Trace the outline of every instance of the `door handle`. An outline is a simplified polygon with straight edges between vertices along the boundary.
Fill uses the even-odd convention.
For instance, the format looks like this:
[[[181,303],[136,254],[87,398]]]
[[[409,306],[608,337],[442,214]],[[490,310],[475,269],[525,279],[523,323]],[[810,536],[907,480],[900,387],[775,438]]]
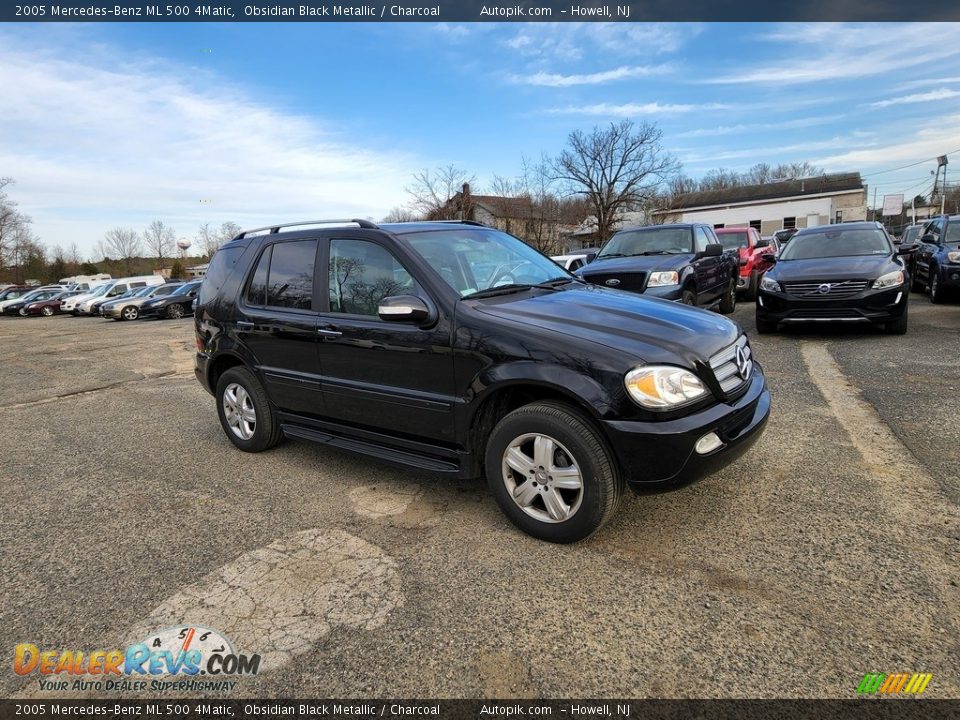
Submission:
[[[333,329],[323,328],[318,328],[316,332],[322,337],[338,337],[342,336],[342,332]]]
[[[236,324],[238,330],[254,330],[254,323],[247,321],[237,321]]]

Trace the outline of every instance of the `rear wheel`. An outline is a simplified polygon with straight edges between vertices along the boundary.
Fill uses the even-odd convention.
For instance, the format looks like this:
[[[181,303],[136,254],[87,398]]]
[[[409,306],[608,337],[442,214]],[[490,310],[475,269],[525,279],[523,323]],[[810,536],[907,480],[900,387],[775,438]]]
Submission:
[[[21,308],[17,311],[19,315],[25,317],[27,316],[27,312],[25,308]]]
[[[736,287],[737,281],[735,277],[731,281],[727,289],[721,299],[719,306],[719,311],[724,314],[729,314],[735,311],[736,303]]]
[[[181,319],[184,315],[184,307],[180,304],[172,304],[167,309],[167,317],[171,319]]]
[[[749,300],[753,300],[756,298],[759,279],[756,271],[751,273],[750,279],[744,294],[744,299]]]
[[[121,314],[122,319],[127,320],[136,320],[139,316],[139,309],[135,306],[128,306],[122,309]]]
[[[243,367],[234,367],[224,372],[218,381],[216,393],[218,414],[223,430],[232,443],[241,450],[248,452],[259,452],[275,446],[282,438],[282,431],[263,388],[252,372]]]
[[[577,542],[595,532],[613,515],[622,498],[625,484],[614,458],[599,433],[575,410],[560,403],[540,402],[524,406],[508,414],[496,426],[488,438],[485,454],[485,470],[488,484],[502,511],[519,529],[539,539],[559,543]]]

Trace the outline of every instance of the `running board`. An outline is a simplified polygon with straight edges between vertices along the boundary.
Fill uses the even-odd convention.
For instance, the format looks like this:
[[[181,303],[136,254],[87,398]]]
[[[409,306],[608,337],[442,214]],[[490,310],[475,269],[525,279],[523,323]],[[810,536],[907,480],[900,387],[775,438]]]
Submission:
[[[346,451],[378,459],[395,464],[447,475],[460,475],[460,468],[457,463],[380,445],[353,438],[349,438],[309,428],[300,425],[281,423],[282,432],[288,437],[303,439],[330,446]]]

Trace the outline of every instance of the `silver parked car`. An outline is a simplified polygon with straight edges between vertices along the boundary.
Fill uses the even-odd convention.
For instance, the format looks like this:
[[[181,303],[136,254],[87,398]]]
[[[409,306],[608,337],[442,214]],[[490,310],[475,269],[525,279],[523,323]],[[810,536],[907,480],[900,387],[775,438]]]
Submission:
[[[133,296],[123,298],[104,304],[100,309],[100,313],[103,317],[118,320],[136,320],[140,315],[140,306],[149,299],[169,295],[184,283],[174,282],[152,287],[145,288]]]

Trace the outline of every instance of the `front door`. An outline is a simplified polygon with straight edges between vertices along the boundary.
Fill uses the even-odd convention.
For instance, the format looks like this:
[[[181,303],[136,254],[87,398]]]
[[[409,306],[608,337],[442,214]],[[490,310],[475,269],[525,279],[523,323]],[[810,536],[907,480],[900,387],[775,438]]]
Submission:
[[[422,287],[391,250],[375,240],[335,236],[328,241],[326,260],[326,311],[319,314],[317,331],[321,337],[319,352],[326,412],[338,421],[394,434],[429,438],[441,442],[454,440],[452,385],[453,369],[449,320],[440,316],[429,328],[410,322],[386,321],[380,319],[377,311],[380,299],[394,295],[416,295],[429,299]]]

